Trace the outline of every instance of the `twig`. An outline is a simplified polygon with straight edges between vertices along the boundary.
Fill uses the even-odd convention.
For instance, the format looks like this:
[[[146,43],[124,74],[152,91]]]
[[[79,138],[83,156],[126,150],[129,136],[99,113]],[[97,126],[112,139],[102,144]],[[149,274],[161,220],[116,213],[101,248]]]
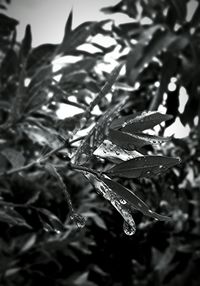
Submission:
[[[94,170],[86,167],[73,164],[70,164],[70,167],[73,169],[82,171],[90,173],[98,177],[102,176],[101,175],[101,173]]]

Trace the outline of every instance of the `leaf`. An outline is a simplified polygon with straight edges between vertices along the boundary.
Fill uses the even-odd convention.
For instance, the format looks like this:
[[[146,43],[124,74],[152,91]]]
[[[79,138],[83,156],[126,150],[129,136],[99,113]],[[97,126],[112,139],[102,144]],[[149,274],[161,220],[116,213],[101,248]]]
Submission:
[[[103,113],[95,125],[86,137],[81,143],[74,156],[72,159],[72,163],[80,163],[82,164],[86,162],[92,155],[95,150],[104,140],[108,133],[108,130],[111,123],[120,111],[123,105],[126,103],[127,97],[124,97],[123,100],[114,106],[110,106],[104,114]]]
[[[63,231],[64,229],[64,227],[62,223],[59,218],[52,213],[48,210],[43,208],[37,208],[38,213],[40,220],[43,225],[44,229],[48,231],[54,231],[58,233]]]
[[[143,133],[136,133],[130,134],[132,133],[127,133],[116,130],[110,129],[108,136],[108,139],[112,142],[120,147],[125,149],[131,151],[135,149],[141,148],[145,146],[150,145],[160,144],[169,140],[170,138],[168,137],[166,138],[158,136],[150,135]]]
[[[73,16],[73,12],[72,9],[67,20],[65,27],[64,36],[62,41],[59,47],[58,48],[58,53],[65,52],[63,51],[67,50],[69,43],[70,35],[72,31],[72,24]]]
[[[102,178],[103,182],[114,192],[125,200],[135,209],[141,212],[145,215],[149,216],[155,219],[167,221],[171,219],[169,217],[160,215],[150,210],[149,206],[145,203],[137,196],[131,191],[120,184],[116,182],[106,178]]]
[[[185,22],[186,18],[187,10],[187,5],[186,7],[187,1],[183,0],[172,0],[170,1],[176,10],[177,15],[179,19],[181,22]]]
[[[161,72],[161,76],[159,89],[158,90],[153,99],[149,108],[149,110],[157,110],[159,106],[162,102],[163,98],[163,94],[166,92],[168,92],[168,85],[172,76],[174,76],[174,74],[177,69],[177,63],[178,65],[177,59],[170,54],[166,53],[164,60],[163,65]],[[170,117],[169,119],[171,119]]]
[[[62,145],[64,143],[59,139],[59,135],[56,131],[46,127],[43,127],[41,124],[42,129],[40,128],[28,125],[29,126],[25,125],[24,130],[24,131],[26,134],[33,142],[43,146],[44,145],[46,145],[53,149],[58,147]]]
[[[155,111],[151,111],[149,112],[137,113],[119,118],[114,120],[111,125],[110,128],[115,129],[122,129],[122,131],[127,132],[133,132],[142,131],[148,129],[150,129],[164,121],[166,121],[172,118],[172,116],[168,114],[162,114],[159,112]]]
[[[25,60],[28,55],[31,49],[32,38],[31,31],[31,27],[32,26],[28,25],[26,26],[25,35],[22,41],[20,52],[20,57]]]
[[[123,5],[123,1],[121,1],[114,6],[105,7],[100,10],[106,14],[109,14],[123,12],[122,8],[124,4]]]
[[[88,108],[85,115],[87,119],[90,115],[90,113],[93,109],[100,101],[105,95],[109,93],[113,85],[116,81],[122,68],[123,64],[119,64],[112,72],[109,78],[106,82],[105,84],[98,94],[92,102]]]
[[[192,18],[190,22],[191,28],[192,26],[195,27],[198,25],[199,25],[200,13],[200,3],[198,3],[198,7],[196,8],[195,13],[194,13]]]
[[[27,223],[19,213],[11,208],[7,207],[5,208],[7,209],[1,209],[0,212],[0,221],[11,225],[22,226],[26,227],[31,228],[31,226],[27,224]]]
[[[123,177],[127,178],[131,178],[148,177],[148,178],[153,177],[164,172],[168,169],[181,162],[179,158],[175,158],[160,156],[150,156],[146,155],[148,156],[138,157],[130,160],[119,164],[108,170],[106,173],[110,175]]]
[[[142,156],[143,155],[136,151],[129,151],[125,150],[114,144],[110,141],[108,140],[104,140],[104,142],[97,148],[93,154],[96,156],[107,159],[115,163],[119,163],[122,161],[126,161],[136,157]]]
[[[176,35],[165,29],[165,28],[161,29],[160,26],[155,26],[154,29],[150,30],[151,34],[148,34],[148,29],[143,36],[143,37],[137,44],[134,48],[134,50],[130,52],[127,58],[127,75],[129,82],[133,85],[137,79],[140,73],[144,70],[145,66],[149,64],[151,61],[153,57],[154,57],[159,53],[163,51],[163,49],[167,49],[170,45],[176,39]],[[148,39],[152,39],[149,42]]]
[[[24,165],[25,161],[25,159],[21,152],[15,150],[11,148],[7,148],[1,151],[1,152],[11,164],[13,168],[23,167],[22,166]]]
[[[97,226],[100,228],[105,229],[103,230],[107,230],[107,227],[105,223],[102,218],[98,215],[94,215],[96,216],[92,216],[94,217],[92,218]]]
[[[5,36],[9,36],[11,32],[13,32],[16,26],[19,22],[15,19],[8,17],[8,16],[1,13],[0,14],[0,24],[1,22],[0,29],[0,35]]]

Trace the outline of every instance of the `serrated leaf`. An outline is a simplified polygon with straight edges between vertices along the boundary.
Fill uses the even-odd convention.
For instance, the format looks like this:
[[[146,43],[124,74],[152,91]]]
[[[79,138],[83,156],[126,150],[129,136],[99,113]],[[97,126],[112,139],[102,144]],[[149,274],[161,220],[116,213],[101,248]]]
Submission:
[[[142,154],[136,151],[129,151],[125,150],[114,144],[110,141],[108,140],[104,140],[104,142],[97,148],[93,154],[96,156],[107,159],[115,163],[120,163],[120,162],[129,160],[136,157],[142,156]]]
[[[180,163],[180,159],[179,158],[175,158],[160,156],[144,156],[142,157],[138,157],[125,162],[119,164],[115,166],[106,172],[106,173],[110,175],[123,177],[127,178],[131,178],[148,177],[148,178],[153,177],[164,172],[168,169]]]
[[[148,129],[150,129],[164,121],[168,120],[172,118],[172,116],[168,114],[161,114],[160,112],[154,111],[150,111],[152,112],[147,112],[137,113],[119,118],[114,120],[111,125],[110,127],[113,129],[122,129],[122,131],[129,132],[133,132],[142,131]]]
[[[114,192],[125,200],[135,209],[141,212],[145,215],[149,216],[155,219],[167,221],[171,219],[169,217],[160,215],[150,210],[149,206],[145,203],[137,196],[131,191],[120,184],[116,182],[106,178],[103,178],[104,183]]]
[[[25,159],[21,152],[15,150],[11,148],[7,148],[3,150],[2,149],[1,154],[5,156],[7,160],[11,163],[12,167],[15,168],[22,167],[24,165],[25,161]]]
[[[108,139],[112,142],[120,147],[125,149],[129,151],[136,149],[139,149],[145,146],[149,145],[153,145],[160,144],[169,140],[171,138],[166,138],[158,136],[150,135],[143,133],[128,133],[112,129],[111,128],[108,135]]]

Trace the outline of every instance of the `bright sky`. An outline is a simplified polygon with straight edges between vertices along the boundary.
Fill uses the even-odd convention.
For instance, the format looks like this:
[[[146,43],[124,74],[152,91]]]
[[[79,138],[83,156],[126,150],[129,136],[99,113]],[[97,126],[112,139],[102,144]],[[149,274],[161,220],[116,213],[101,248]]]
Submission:
[[[107,6],[115,5],[119,0],[51,0],[47,0],[43,1],[39,0],[12,0],[12,3],[9,7],[7,13],[10,16],[14,17],[21,22],[18,27],[18,38],[22,39],[26,25],[31,23],[33,38],[33,47],[43,43],[59,43],[62,39],[64,29],[67,17],[73,7],[73,27],[77,26],[83,22],[88,21],[96,21],[110,18],[110,15],[105,15],[100,9]],[[119,13],[111,17],[118,22],[122,22],[130,20],[129,17]]]
[[[16,18],[20,23],[18,26],[18,41],[23,38],[26,25],[31,23],[33,42],[33,47],[45,43],[57,43],[61,42],[63,36],[66,20],[72,8],[73,8],[73,26],[74,28],[83,22],[88,21],[96,21],[111,18],[111,15],[106,15],[99,10],[103,7],[112,6],[119,2],[118,0],[47,0],[43,1],[39,0],[12,0],[12,4],[8,8],[7,14],[12,17]],[[171,135],[175,133],[175,137],[183,137],[187,136],[189,132],[189,126],[184,127],[178,119],[177,119],[174,125],[166,130],[166,135]],[[112,16],[112,17],[117,23],[128,22],[132,20],[129,17],[119,13]],[[189,10],[191,10],[189,14],[192,15],[196,5],[196,1],[192,1],[192,4]],[[183,94],[179,96],[183,107],[186,95]],[[60,112],[60,117],[67,112],[61,109]],[[80,110],[70,110],[74,113],[80,112]]]

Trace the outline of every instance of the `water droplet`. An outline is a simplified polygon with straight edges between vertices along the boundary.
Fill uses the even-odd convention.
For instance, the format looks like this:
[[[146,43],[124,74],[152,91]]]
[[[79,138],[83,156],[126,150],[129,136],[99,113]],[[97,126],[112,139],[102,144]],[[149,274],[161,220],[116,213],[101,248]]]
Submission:
[[[163,167],[163,165],[161,165],[160,164],[159,169],[162,169]]]
[[[120,199],[120,203],[124,205],[128,202],[127,201],[123,199]]]
[[[123,223],[123,229],[125,234],[130,236],[134,234],[136,230],[136,228],[135,227],[130,225],[125,221]]]
[[[78,228],[82,228],[84,227],[86,223],[86,219],[81,215],[77,213],[74,213],[71,217],[72,220],[74,221]]]

